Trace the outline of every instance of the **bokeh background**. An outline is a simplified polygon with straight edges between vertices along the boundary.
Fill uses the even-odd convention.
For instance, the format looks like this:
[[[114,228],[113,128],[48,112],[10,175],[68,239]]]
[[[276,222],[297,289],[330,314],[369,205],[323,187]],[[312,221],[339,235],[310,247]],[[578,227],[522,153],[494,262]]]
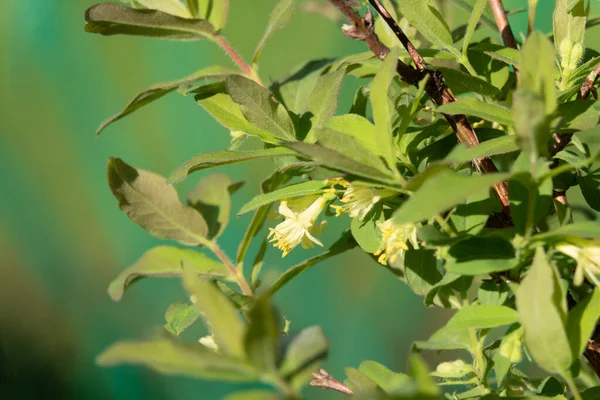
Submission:
[[[112,303],[106,293],[108,282],[149,248],[159,243],[120,212],[106,184],[105,167],[109,155],[123,158],[127,163],[165,175],[196,153],[228,147],[230,135],[189,98],[173,94],[116,123],[96,139],[94,133],[101,120],[121,109],[133,95],[153,83],[179,78],[208,65],[229,63],[223,52],[207,42],[183,43],[124,37],[104,37],[83,33],[83,13],[95,0],[2,0],[0,7],[0,163],[3,181],[0,193],[0,399],[217,399],[232,390],[231,385],[158,375],[138,367],[100,368],[95,365],[93,358],[109,344],[121,338],[140,338],[164,323],[164,311],[171,302],[186,299],[179,281],[174,279],[143,281],[131,288],[120,303]],[[421,300],[394,277],[357,250],[315,267],[288,286],[276,299],[294,329],[321,324],[332,342],[326,369],[336,376],[343,376],[343,368],[370,358],[403,372],[411,341],[426,337],[448,317],[441,310],[425,310]],[[363,44],[344,38],[337,23],[324,16],[302,11],[307,1],[301,1],[292,22],[269,42],[262,56],[261,77],[268,82],[311,58],[337,57],[364,50]],[[276,0],[231,0],[231,15],[224,35],[249,60]],[[220,170],[248,183],[234,198],[234,210],[258,190],[258,183],[268,172],[269,164],[259,162]],[[235,217],[220,242],[228,254],[234,254],[249,219]],[[268,254],[265,269],[274,274],[313,254],[297,250],[283,261],[276,250]],[[550,31],[553,0],[540,0],[538,29]],[[340,109],[346,109],[358,82],[349,78],[343,88]],[[465,22],[468,14],[452,10],[449,18],[453,27]],[[518,33],[525,29],[526,13],[511,17]],[[334,398],[331,394],[308,388],[307,399]],[[191,188],[203,174],[197,174],[178,186],[180,193]],[[505,1],[508,8],[526,7],[526,0]],[[593,28],[588,37],[600,37],[600,30]],[[600,39],[587,41],[599,51]],[[594,11],[600,12],[600,2],[592,0]],[[335,238],[325,235],[326,246]]]

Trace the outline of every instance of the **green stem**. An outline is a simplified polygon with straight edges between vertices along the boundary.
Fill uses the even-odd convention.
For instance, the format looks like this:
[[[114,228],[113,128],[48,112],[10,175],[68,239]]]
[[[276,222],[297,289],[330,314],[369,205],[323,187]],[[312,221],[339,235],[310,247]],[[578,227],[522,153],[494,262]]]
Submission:
[[[567,384],[573,396],[573,400],[582,400],[582,398],[576,385],[573,379],[570,375],[566,375],[565,378]]]
[[[461,60],[461,63],[473,77],[478,77],[478,75],[476,71],[474,69],[467,56],[465,55],[464,54]]]
[[[455,237],[456,233],[443,217],[439,214],[433,215],[435,220],[446,233],[451,237]]]
[[[244,295],[249,296],[253,296],[252,291],[245,278],[241,272],[241,270],[236,267],[218,245],[216,242],[211,242],[210,248],[226,267],[229,271],[231,275],[237,282]]]
[[[595,157],[589,157],[585,159],[574,164],[563,164],[555,168],[550,170],[549,172],[545,174],[540,177],[540,182],[541,182],[549,178],[555,177],[565,172],[568,172],[572,170],[577,169],[588,166],[590,164],[595,160]]]
[[[217,43],[231,58],[238,66],[247,77],[253,80],[263,86],[265,86],[258,75],[255,68],[254,68],[244,61],[240,54],[236,51],[224,37],[220,35],[213,36],[213,41]]]

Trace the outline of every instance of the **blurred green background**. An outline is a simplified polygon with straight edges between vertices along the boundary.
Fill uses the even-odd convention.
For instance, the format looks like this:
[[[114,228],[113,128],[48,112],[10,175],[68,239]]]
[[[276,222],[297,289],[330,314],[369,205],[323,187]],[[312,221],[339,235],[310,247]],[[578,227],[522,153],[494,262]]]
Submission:
[[[214,63],[230,63],[222,51],[207,42],[182,43],[123,37],[104,37],[83,33],[83,12],[95,0],[2,0],[0,16],[0,165],[4,174],[0,205],[0,399],[218,399],[233,388],[226,384],[160,376],[139,367],[97,368],[93,358],[107,345],[121,338],[140,338],[164,323],[164,312],[169,303],[186,299],[178,279],[143,281],[133,286],[120,303],[112,303],[105,292],[109,281],[151,247],[159,243],[120,212],[106,185],[105,168],[108,156],[117,156],[136,166],[166,175],[183,161],[200,152],[228,147],[229,134],[189,98],[172,94],[110,127],[99,139],[93,135],[101,120],[121,109],[133,95],[153,83],[175,79]],[[396,370],[403,370],[411,341],[428,336],[447,317],[441,310],[425,310],[422,300],[361,252],[355,251],[313,268],[287,287],[276,299],[281,310],[292,322],[292,329],[321,324],[332,342],[326,370],[341,377],[345,366],[356,366],[364,359],[374,359]],[[309,59],[340,56],[365,50],[364,46],[343,37],[338,24],[323,16],[302,11],[306,1],[301,1],[292,22],[269,42],[263,54],[261,76],[267,82]],[[247,60],[260,37],[275,0],[231,0],[231,15],[224,34]],[[234,210],[257,191],[258,183],[268,172],[269,164],[256,163],[219,170],[249,183],[234,198]],[[234,254],[249,218],[235,218],[219,242],[229,254]],[[268,253],[265,269],[279,272],[311,254],[298,249],[283,261],[276,250]],[[539,29],[550,30],[553,1],[542,0],[539,7]],[[349,78],[342,91],[341,109],[347,107],[357,82]],[[336,396],[309,387],[306,392],[309,399],[332,398]],[[178,187],[182,193],[193,186],[203,174],[196,174]],[[459,25],[468,14],[454,11],[450,17],[452,27]],[[526,14],[519,14],[513,21],[520,32],[525,26]],[[526,0],[505,2],[509,8],[526,6]],[[326,247],[335,238],[325,235]],[[592,0],[595,11],[600,11],[598,1]],[[595,28],[588,37],[599,36]]]

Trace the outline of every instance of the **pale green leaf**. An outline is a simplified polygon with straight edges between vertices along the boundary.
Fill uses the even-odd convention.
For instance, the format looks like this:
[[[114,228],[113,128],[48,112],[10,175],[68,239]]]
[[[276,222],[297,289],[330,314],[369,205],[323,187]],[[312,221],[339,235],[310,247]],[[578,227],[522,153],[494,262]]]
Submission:
[[[148,9],[158,10],[172,15],[184,18],[191,18],[192,16],[189,10],[178,0],[136,0],[136,2]]]
[[[292,156],[296,154],[294,151],[284,148],[270,148],[262,150],[242,151],[217,150],[217,151],[203,153],[196,156],[187,161],[173,172],[169,176],[167,182],[171,184],[180,182],[190,174],[194,172],[219,166],[259,159],[264,158],[272,158],[284,156]]]
[[[339,116],[335,116],[328,120],[327,126],[329,129],[349,135],[356,139],[367,149],[374,154],[383,155],[376,143],[376,133],[374,125],[367,119],[363,116],[355,114],[346,114]]]
[[[519,321],[524,330],[525,343],[529,352],[538,365],[550,373],[566,374],[573,360],[562,314],[554,300],[557,292],[559,283],[554,268],[548,261],[542,248],[538,246],[533,263],[528,273],[520,284],[516,294],[516,303],[519,316]]]
[[[270,14],[266,30],[256,48],[253,57],[253,63],[256,64],[265,45],[269,38],[276,32],[285,26],[291,18],[294,12],[296,4],[295,5],[295,0],[280,0],[278,2]]]
[[[218,348],[221,353],[243,359],[245,355],[243,340],[245,327],[236,309],[227,297],[214,285],[210,281],[201,279],[193,271],[184,264],[183,267],[183,283],[190,296],[194,296],[195,305],[200,313],[202,318],[210,329]]]
[[[311,117],[311,129],[305,141],[310,142],[314,142],[314,133],[316,129],[324,126],[329,118],[332,117],[337,107],[339,93],[345,73],[345,69],[340,69],[333,72],[325,74],[320,76],[312,93],[309,99],[307,111]]]
[[[395,169],[396,165],[395,147],[393,143],[392,120],[393,113],[392,112],[393,105],[389,95],[392,80],[396,74],[396,68],[398,56],[398,48],[394,47],[390,52],[381,66],[379,71],[373,80],[370,85],[370,98],[373,110],[373,118],[375,125],[375,141],[379,149],[379,153],[383,154],[385,160],[390,168]]]
[[[162,39],[190,41],[213,37],[214,29],[209,22],[199,19],[187,19],[174,16],[160,11],[139,9],[134,9],[115,3],[100,3],[87,9],[85,15],[85,31],[108,36],[121,34],[128,35],[154,37]]]
[[[284,187],[280,189],[267,193],[261,194],[256,196],[242,207],[238,213],[238,216],[254,210],[265,205],[267,205],[277,201],[310,195],[323,193],[323,191],[329,186],[323,181],[307,181]]]
[[[468,148],[464,144],[460,144],[455,147],[445,159],[446,161],[456,163],[462,163],[485,157],[513,152],[519,150],[519,147],[517,143],[516,136],[507,135],[485,141],[476,146]]]
[[[450,320],[447,324],[447,328],[469,328],[482,329],[493,328],[514,323],[518,321],[518,313],[513,309],[508,307],[497,305],[475,305],[461,308]]]
[[[97,363],[102,366],[111,366],[127,364],[144,366],[163,374],[186,376],[195,378],[244,382],[258,379],[258,372],[246,364],[241,360],[232,358],[215,352],[201,345],[185,345],[170,339],[161,339],[146,341],[124,341],[115,343],[106,349],[97,359]]]
[[[120,273],[109,285],[108,292],[111,298],[115,301],[119,301],[122,297],[125,290],[132,284],[140,279],[147,277],[180,277],[182,272],[181,266],[184,265],[199,275],[208,278],[231,279],[228,271],[224,265],[216,261],[209,258],[203,254],[192,250],[166,246],[159,246],[149,250],[138,260],[132,265]]]
[[[567,321],[567,333],[571,347],[572,355],[573,359],[577,359],[584,351],[600,317],[600,288],[594,288],[591,294],[569,311]]]
[[[480,19],[485,9],[488,2],[487,0],[477,0],[470,15],[466,31],[463,40],[463,45],[462,52],[466,57],[468,47],[471,41],[473,35],[476,29]]]
[[[117,158],[109,158],[107,172],[109,186],[113,194],[118,201],[120,209],[124,211],[131,220],[145,229],[155,237],[163,239],[171,239],[187,245],[205,245],[208,241],[206,237],[208,230],[207,224],[201,215],[191,207],[181,203],[175,190],[163,177],[148,171],[133,168]]]
[[[508,178],[509,174],[490,174],[482,175],[464,176],[450,170],[443,170],[427,179],[415,193],[405,202],[400,207],[393,215],[395,222],[399,224],[414,223],[427,219],[450,208],[463,201],[474,194],[487,190],[495,184],[500,182]],[[445,193],[441,197],[439,193]]]
[[[585,0],[556,0],[556,4],[553,15],[553,30],[555,47],[560,52],[561,46],[564,40],[568,40],[572,45],[577,43],[583,45],[586,26],[587,15],[586,11]]]
[[[438,107],[436,111],[446,114],[465,114],[506,125],[513,125],[513,120],[511,110],[496,103],[485,102],[473,97],[462,98],[450,103]]]

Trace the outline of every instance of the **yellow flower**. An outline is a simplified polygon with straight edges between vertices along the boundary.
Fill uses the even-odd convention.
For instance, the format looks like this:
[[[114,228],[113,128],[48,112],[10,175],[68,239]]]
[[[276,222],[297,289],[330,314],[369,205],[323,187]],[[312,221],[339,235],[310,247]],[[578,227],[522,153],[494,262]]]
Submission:
[[[294,212],[288,205],[288,201],[281,201],[279,208],[279,213],[286,219],[274,228],[270,228],[270,232],[269,237],[271,242],[275,242],[273,246],[282,250],[284,258],[292,249],[301,243],[303,248],[308,248],[313,247],[313,243],[323,247],[321,242],[314,237],[312,233],[319,234],[324,227],[325,220],[319,226],[315,226],[315,221],[326,205],[328,201],[323,195],[314,200],[303,212]]]
[[[378,251],[373,254],[378,257],[379,255],[378,262],[386,266],[388,262],[393,263],[399,256],[403,256],[405,251],[409,249],[407,243],[408,241],[415,249],[419,248],[417,240],[416,227],[414,224],[396,224],[392,218],[378,225],[382,235],[382,240]]]
[[[340,215],[347,212],[353,219],[357,217],[362,221],[378,202],[384,198],[392,196],[396,194],[395,191],[387,189],[380,189],[374,188],[366,184],[358,183],[350,183],[340,201],[345,204],[342,206],[332,206],[336,211],[336,215]]]
[[[586,278],[596,286],[600,286],[600,282],[597,277],[600,273],[600,241],[581,241],[581,246],[568,243],[559,244],[556,249],[577,261],[577,264],[573,282],[576,287],[583,283],[584,278]]]

